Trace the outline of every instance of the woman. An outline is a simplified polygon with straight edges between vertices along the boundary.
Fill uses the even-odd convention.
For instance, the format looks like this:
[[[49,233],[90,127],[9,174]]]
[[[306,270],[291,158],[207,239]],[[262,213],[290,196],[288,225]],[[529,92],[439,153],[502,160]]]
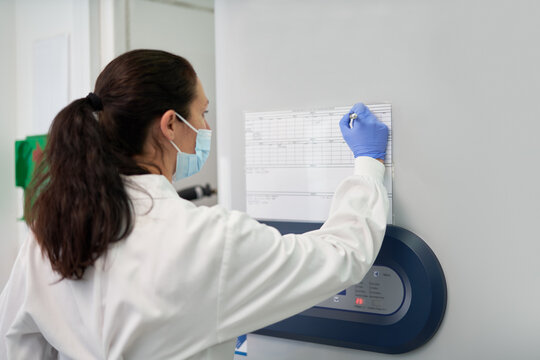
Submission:
[[[275,229],[256,222],[245,214],[216,207],[198,207],[178,197],[171,182],[196,172],[208,156],[211,132],[204,117],[208,100],[192,66],[183,58],[162,51],[136,50],[122,55],[110,63],[98,77],[94,92],[70,104],[57,115],[51,127],[46,148],[26,204],[26,219],[32,234],[22,247],[9,280],[0,297],[0,357],[12,359],[42,358],[107,359],[232,359],[235,337],[293,315],[360,281],[373,263],[381,244],[386,224],[387,198],[382,182],[384,166],[373,158],[383,159],[389,130],[360,103],[351,109],[358,117],[351,128],[348,113],[340,123],[345,138],[355,155],[355,175],[346,179],[337,190],[329,218],[321,229],[300,235],[282,235]]]

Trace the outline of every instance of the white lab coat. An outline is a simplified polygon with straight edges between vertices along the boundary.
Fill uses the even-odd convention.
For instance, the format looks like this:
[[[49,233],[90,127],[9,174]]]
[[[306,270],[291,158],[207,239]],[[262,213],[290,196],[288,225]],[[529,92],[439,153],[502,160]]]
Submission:
[[[178,197],[175,190],[165,177],[157,175],[128,176],[126,182],[136,213],[134,230],[128,238],[115,244],[91,267],[87,269],[82,280],[59,280],[32,236],[22,246],[8,282],[0,296],[0,359],[232,359],[235,338],[298,313],[360,281],[371,266],[379,250],[384,235],[388,205],[387,194],[382,183],[384,166],[376,160],[362,157],[355,160],[355,175],[346,178],[336,191],[329,217],[321,229],[300,235],[282,235],[275,229],[259,223],[244,213],[226,210],[221,207],[198,207]]]

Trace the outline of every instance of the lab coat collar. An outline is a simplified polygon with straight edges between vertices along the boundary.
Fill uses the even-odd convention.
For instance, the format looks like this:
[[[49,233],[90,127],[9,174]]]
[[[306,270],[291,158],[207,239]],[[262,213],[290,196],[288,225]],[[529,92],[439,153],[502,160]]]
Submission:
[[[122,176],[126,189],[130,198],[135,199],[148,198],[149,194],[153,199],[164,198],[178,198],[178,194],[172,184],[162,175],[147,174],[143,175],[138,175]]]

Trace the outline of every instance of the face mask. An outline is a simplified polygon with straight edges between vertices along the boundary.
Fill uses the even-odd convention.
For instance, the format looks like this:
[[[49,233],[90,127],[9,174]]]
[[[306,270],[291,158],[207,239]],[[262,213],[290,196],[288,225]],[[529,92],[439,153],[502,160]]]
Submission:
[[[172,178],[174,182],[190,176],[200,171],[209,156],[211,145],[211,138],[212,130],[200,129],[198,130],[185,120],[180,114],[176,113],[179,119],[181,120],[193,130],[197,133],[195,150],[195,154],[183,153],[172,140],[169,140],[178,152],[177,155],[176,170]]]

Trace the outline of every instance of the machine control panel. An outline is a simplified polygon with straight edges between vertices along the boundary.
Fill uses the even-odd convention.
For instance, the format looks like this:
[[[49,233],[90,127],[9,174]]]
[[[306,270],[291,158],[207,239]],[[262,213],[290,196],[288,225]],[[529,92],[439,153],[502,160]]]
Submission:
[[[379,266],[375,265],[369,271],[361,282],[346,289],[332,297],[318,304],[317,307],[327,308],[360,312],[383,315],[389,315],[398,311],[404,302],[405,296],[405,286],[400,276],[392,268],[385,266]]]
[[[397,226],[387,225],[384,240],[374,264],[365,275],[361,282],[298,314],[256,331],[258,334],[384,353],[395,354],[408,352],[428,342],[439,328],[445,313],[447,296],[446,281],[441,265],[433,252],[423,240],[412,232]],[[266,222],[284,234],[288,233],[299,234],[320,228],[321,223],[279,222]]]

